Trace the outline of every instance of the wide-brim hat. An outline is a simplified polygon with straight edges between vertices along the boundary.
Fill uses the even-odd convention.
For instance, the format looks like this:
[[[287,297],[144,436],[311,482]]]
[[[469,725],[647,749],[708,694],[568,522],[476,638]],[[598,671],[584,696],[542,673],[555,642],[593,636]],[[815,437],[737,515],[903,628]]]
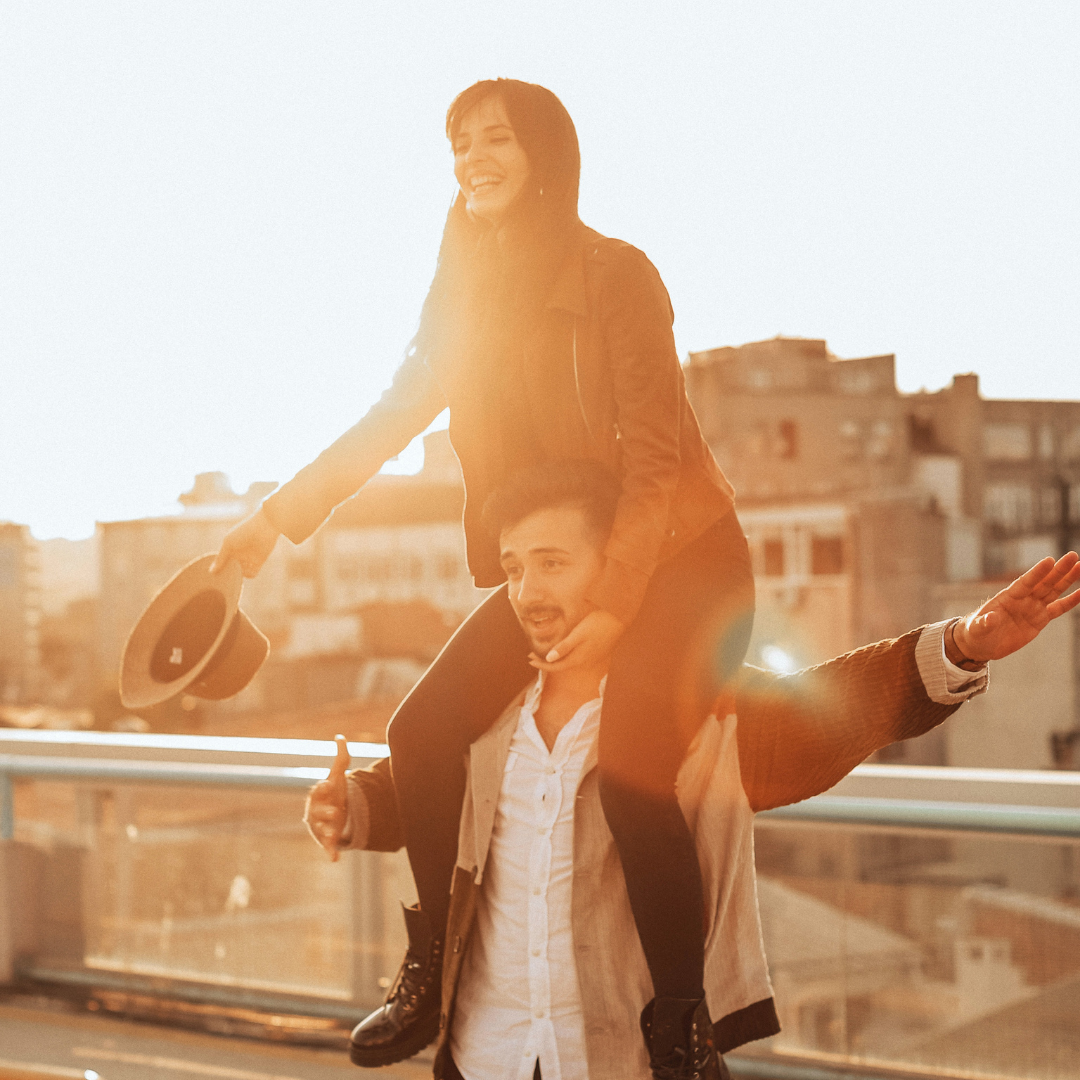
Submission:
[[[208,572],[216,556],[211,553],[193,560],[172,577],[154,597],[133,628],[124,647],[120,675],[120,694],[123,705],[131,710],[148,709],[183,693],[215,701],[231,697],[248,685],[269,653],[269,642],[239,607],[243,578],[241,567],[234,559],[213,576]]]

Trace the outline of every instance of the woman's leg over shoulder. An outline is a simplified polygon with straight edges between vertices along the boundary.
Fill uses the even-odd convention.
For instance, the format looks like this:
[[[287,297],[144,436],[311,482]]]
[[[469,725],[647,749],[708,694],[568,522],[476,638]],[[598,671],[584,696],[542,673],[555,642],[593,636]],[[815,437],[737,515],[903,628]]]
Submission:
[[[605,814],[619,850],[635,919],[658,997],[696,998],[702,994],[704,929],[703,892],[695,846],[675,795],[675,781],[687,748],[722,687],[743,661],[753,619],[753,585],[745,541],[734,515],[730,515],[656,572],[640,614],[616,648],[609,672],[600,731],[600,788]]]
[[[528,647],[503,588],[488,597],[462,624],[394,714],[387,734],[406,845],[422,908],[430,913],[434,928],[445,924],[465,780],[464,756],[471,742],[485,732],[536,673],[527,662]]]

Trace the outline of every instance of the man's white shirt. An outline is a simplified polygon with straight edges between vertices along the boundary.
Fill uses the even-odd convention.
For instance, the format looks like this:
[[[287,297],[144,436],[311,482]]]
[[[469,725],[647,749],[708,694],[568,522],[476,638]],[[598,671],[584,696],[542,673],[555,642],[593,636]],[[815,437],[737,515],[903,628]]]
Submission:
[[[504,772],[473,939],[463,968],[450,1040],[454,1061],[465,1080],[531,1080],[538,1059],[544,1080],[587,1080],[584,1021],[577,973],[571,917],[571,894],[574,865],[574,804],[588,755],[598,735],[602,695],[583,705],[559,733],[550,753],[536,726],[535,713],[543,690],[542,671],[522,704]]]

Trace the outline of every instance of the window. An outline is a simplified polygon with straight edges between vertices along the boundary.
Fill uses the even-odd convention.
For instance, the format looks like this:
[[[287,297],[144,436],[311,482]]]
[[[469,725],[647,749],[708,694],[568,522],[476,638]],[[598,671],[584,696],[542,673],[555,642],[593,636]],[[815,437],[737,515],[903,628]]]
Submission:
[[[354,555],[340,556],[337,562],[337,576],[340,580],[349,582],[358,580],[360,577],[360,561],[358,556]]]
[[[1039,452],[1040,458],[1044,460],[1051,460],[1054,455],[1054,434],[1053,427],[1049,424],[1042,424],[1039,428],[1038,438]]]
[[[1009,531],[1027,532],[1032,530],[1034,523],[1034,502],[1032,490],[1029,485],[1021,483],[1000,483],[987,485],[984,492],[984,517],[987,522]]]
[[[791,420],[782,420],[779,425],[778,456],[783,459],[796,459],[798,450],[798,431],[797,424]]]
[[[385,556],[371,557],[366,564],[366,576],[368,581],[374,583],[388,582],[394,576],[391,557]]]
[[[861,456],[862,446],[860,425],[854,420],[849,419],[842,421],[839,427],[840,445],[841,456],[848,459],[854,459]]]
[[[1041,490],[1040,520],[1044,526],[1057,526],[1060,522],[1063,497],[1063,493],[1060,488],[1048,487]]]
[[[873,422],[867,446],[867,453],[869,457],[876,459],[888,458],[892,448],[892,425],[888,420],[878,419]]]
[[[1062,438],[1060,449],[1061,455],[1064,460],[1072,462],[1080,461],[1080,425],[1076,425]]]
[[[782,539],[768,539],[763,542],[762,548],[763,560],[763,572],[766,577],[782,577],[784,573],[784,548]]]
[[[989,460],[1010,461],[1026,461],[1032,457],[1032,446],[1031,431],[1026,423],[999,423],[985,425],[983,429],[983,446],[984,454]]]
[[[459,560],[454,554],[444,553],[438,557],[436,565],[436,573],[439,578],[443,580],[453,580],[459,576]]]
[[[811,571],[813,575],[824,575],[839,574],[843,572],[843,541],[841,537],[823,537],[813,536],[811,543]]]

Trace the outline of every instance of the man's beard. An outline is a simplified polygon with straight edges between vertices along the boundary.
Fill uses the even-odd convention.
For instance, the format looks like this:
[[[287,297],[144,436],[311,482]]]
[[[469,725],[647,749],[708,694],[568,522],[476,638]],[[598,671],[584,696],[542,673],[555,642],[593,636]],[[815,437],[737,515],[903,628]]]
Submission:
[[[560,620],[566,615],[561,607],[549,605],[531,605],[521,611],[519,615],[519,622],[534,651],[541,655],[556,643],[556,639],[548,635],[555,633]],[[533,625],[530,621],[538,618],[550,618],[549,622],[539,628]]]

